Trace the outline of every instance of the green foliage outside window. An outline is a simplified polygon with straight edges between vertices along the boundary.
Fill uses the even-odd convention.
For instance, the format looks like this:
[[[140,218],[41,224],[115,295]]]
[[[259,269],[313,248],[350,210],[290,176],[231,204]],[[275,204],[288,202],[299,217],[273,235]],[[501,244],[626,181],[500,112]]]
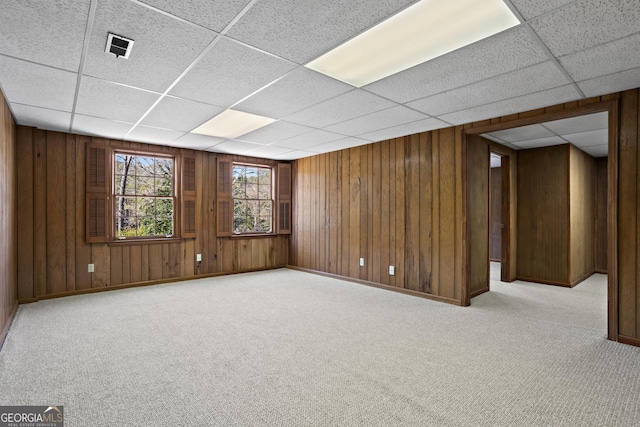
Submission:
[[[119,153],[115,155],[115,218],[116,238],[172,236],[174,232],[174,160],[169,158],[127,155]]]
[[[272,233],[273,209],[272,184],[272,168],[264,167],[238,165],[233,165],[232,193],[234,202],[234,233]]]

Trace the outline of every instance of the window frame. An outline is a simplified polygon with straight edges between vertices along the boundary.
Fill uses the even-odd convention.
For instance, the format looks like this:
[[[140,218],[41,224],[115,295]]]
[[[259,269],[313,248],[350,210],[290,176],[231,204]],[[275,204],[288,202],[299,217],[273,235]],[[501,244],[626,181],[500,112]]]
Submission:
[[[231,220],[232,222],[232,230],[231,237],[256,237],[277,235],[276,228],[276,176],[277,170],[276,166],[265,164],[237,161],[231,161],[231,206],[233,213]],[[235,202],[236,198],[233,195],[233,170],[236,166],[248,168],[269,169],[270,171],[270,198],[269,200],[271,204],[271,230],[263,232],[258,231],[236,232],[234,227],[235,221]],[[258,200],[259,202],[266,199],[238,199],[241,200]]]
[[[111,164],[110,171],[111,175],[109,196],[111,197],[110,209],[110,237],[107,241],[111,243],[140,242],[148,242],[159,241],[164,242],[172,240],[180,239],[180,230],[179,183],[179,175],[180,156],[177,154],[154,152],[156,151],[130,150],[123,148],[113,147],[109,153]],[[173,213],[172,218],[173,230],[173,234],[169,236],[158,235],[144,236],[118,237],[116,224],[117,218],[117,199],[119,195],[117,193],[117,167],[116,156],[120,154],[138,157],[143,157],[165,159],[169,159],[173,161],[172,174],[172,193],[171,197],[173,205]]]

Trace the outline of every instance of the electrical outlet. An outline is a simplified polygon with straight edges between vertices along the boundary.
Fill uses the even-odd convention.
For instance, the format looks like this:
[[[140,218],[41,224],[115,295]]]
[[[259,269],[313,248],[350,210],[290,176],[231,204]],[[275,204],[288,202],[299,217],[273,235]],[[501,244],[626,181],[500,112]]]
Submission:
[[[88,264],[88,271],[89,273],[93,273],[95,270],[95,265],[93,264]]]
[[[393,266],[389,266],[389,275],[393,276],[394,274],[395,276],[395,267]]]
[[[202,256],[201,254],[197,254],[196,256],[196,260],[197,262],[201,262],[202,260]]]
[[[364,258],[360,258],[359,260],[359,264],[362,268],[363,266],[364,268],[365,264]]]

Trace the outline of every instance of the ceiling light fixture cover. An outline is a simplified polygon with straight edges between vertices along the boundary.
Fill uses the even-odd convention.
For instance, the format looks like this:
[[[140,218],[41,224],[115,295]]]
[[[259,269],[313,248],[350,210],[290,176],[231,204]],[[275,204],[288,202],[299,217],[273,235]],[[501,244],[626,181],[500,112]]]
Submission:
[[[330,51],[305,66],[309,68],[357,87],[361,87],[401,71],[463,47],[520,24],[520,22],[502,0],[422,0]]]
[[[108,53],[114,54],[118,58],[123,57],[124,59],[128,59],[134,42],[134,40],[111,33],[109,33],[105,50]]]
[[[191,133],[231,139],[235,138],[277,121],[275,119],[235,110],[228,109],[211,119],[192,131]]]

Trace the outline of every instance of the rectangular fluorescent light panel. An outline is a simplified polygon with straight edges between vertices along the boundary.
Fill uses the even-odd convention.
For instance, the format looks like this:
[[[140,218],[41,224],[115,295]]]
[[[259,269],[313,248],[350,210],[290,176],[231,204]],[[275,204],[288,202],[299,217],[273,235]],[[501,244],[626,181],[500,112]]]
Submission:
[[[502,0],[422,0],[305,65],[309,68],[357,87],[361,87],[406,69],[466,46],[520,24],[520,22]]]
[[[272,123],[276,120],[266,117],[252,114],[240,111],[228,109],[211,119],[192,131],[192,133],[217,137],[231,139],[235,138]]]

